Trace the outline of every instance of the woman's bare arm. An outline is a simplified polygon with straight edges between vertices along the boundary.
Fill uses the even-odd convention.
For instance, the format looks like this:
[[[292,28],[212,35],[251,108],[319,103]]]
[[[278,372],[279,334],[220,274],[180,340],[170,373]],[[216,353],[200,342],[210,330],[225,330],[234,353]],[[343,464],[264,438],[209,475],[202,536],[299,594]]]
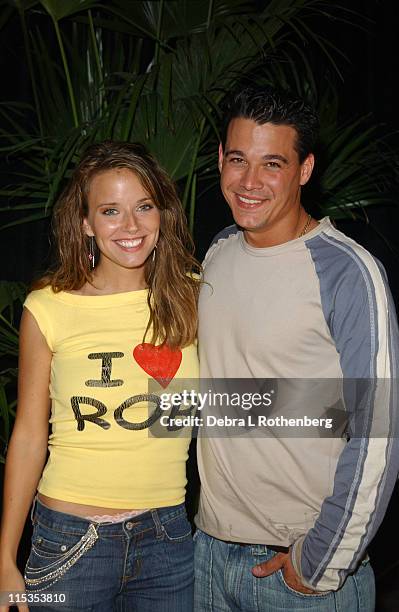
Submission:
[[[20,590],[24,589],[21,575],[16,573],[16,557],[19,543],[29,509],[36,491],[46,458],[48,438],[48,429],[50,402],[49,397],[49,384],[52,353],[33,316],[28,310],[24,308],[20,329],[20,342],[17,414],[7,454],[3,499],[3,511],[0,535],[0,591]],[[7,584],[7,580],[11,580],[14,584]],[[0,611],[8,609],[1,606]]]

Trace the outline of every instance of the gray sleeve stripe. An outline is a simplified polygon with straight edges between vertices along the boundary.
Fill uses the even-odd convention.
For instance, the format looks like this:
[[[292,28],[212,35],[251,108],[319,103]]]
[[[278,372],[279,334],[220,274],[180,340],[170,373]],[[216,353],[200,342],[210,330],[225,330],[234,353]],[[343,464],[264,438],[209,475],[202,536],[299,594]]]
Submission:
[[[334,554],[344,538],[346,529],[354,507],[358,490],[361,483],[361,476],[363,472],[364,463],[367,455],[367,438],[363,438],[360,443],[357,460],[354,469],[352,484],[347,499],[346,504],[339,523],[332,531],[335,534],[326,553],[310,580],[316,584],[325,571]],[[333,247],[341,250],[349,256],[356,265],[361,273],[366,285],[368,300],[369,314],[369,320],[364,322],[365,330],[369,325],[370,331],[370,353],[366,358],[369,363],[369,374],[370,378],[375,377],[375,371],[376,349],[378,329],[376,329],[376,319],[375,315],[376,303],[375,296],[373,293],[369,274],[353,249],[322,233],[321,238]],[[327,305],[325,301],[322,307],[328,324],[331,317],[327,314]],[[346,372],[341,363],[344,377],[356,377],[357,371],[354,376],[351,372]],[[318,275],[321,286],[324,281],[325,276]],[[329,306],[331,307],[334,299],[330,299]],[[339,339],[334,338],[338,346],[339,349]],[[334,333],[330,326],[330,331],[334,337]],[[358,550],[357,548],[354,558],[357,556]]]
[[[375,289],[371,275],[362,261],[359,256],[355,253],[354,249],[341,243],[332,237],[322,234],[321,239],[344,252],[351,258],[363,277],[367,291],[369,309],[370,341],[370,354],[366,356],[367,361],[369,358],[370,367],[368,375],[371,379],[376,376],[376,358],[378,347],[378,323],[375,315],[377,307],[376,302]],[[344,377],[357,377],[350,372],[343,371]],[[323,280],[319,277],[320,283]]]
[[[219,240],[223,240],[228,238],[232,235],[238,234],[239,230],[239,229],[237,225],[232,225],[227,227],[222,230],[214,237],[210,246],[211,247],[219,242]]]
[[[380,273],[372,257],[362,248],[343,236],[343,241],[324,233],[307,242],[319,280],[323,313],[340,355],[341,366],[344,378],[374,378],[379,376],[378,360],[380,347],[378,317],[381,304],[386,306],[387,297]],[[310,543],[306,537],[303,549],[305,553],[303,573],[309,576],[309,581],[316,585],[326,571],[332,558],[341,554],[339,547],[345,539],[345,548],[356,552],[345,565],[354,567],[359,560],[360,552],[381,518],[376,517],[376,508],[385,493],[386,468],[392,445],[385,440],[385,460],[380,468],[376,465],[379,480],[376,499],[370,501],[366,514],[368,524],[361,527],[366,531],[356,531],[353,524],[349,525],[355,508],[360,486],[364,484],[364,470],[366,461],[369,470],[370,456],[374,456],[378,451],[381,463],[381,445],[370,444],[367,436],[359,440],[350,442],[342,453],[337,468],[341,481],[335,480],[333,497],[347,495],[345,506],[337,517],[337,503],[333,509],[326,499],[322,508],[323,522],[333,536],[327,550],[319,546],[319,553],[324,553],[318,564],[306,567],[306,550]],[[372,426],[373,409],[375,398],[370,396],[368,408],[368,428]],[[348,330],[354,338],[352,355],[345,344]],[[318,537],[312,538],[312,529],[309,533],[313,550]],[[364,329],[370,329],[368,340],[364,340]],[[363,305],[355,302],[363,295]],[[388,379],[391,375],[390,368],[384,375]],[[393,358],[390,349],[388,367]],[[346,491],[348,482],[352,483],[349,491]],[[333,562],[334,567],[340,567],[339,563]],[[319,529],[316,522],[315,530]]]
[[[396,457],[396,453],[398,453],[397,429],[397,415],[395,415],[395,409],[398,405],[398,393],[397,384],[391,384],[390,393],[390,436],[386,451],[386,465],[388,466],[393,464]],[[385,507],[381,502],[384,497],[384,491],[387,484],[390,485],[389,478],[396,480],[396,474],[385,470],[384,477],[379,484],[376,502],[376,510],[371,518],[367,531],[374,534],[378,528],[385,514]],[[392,369],[393,378],[399,375],[398,369],[398,358],[396,349],[393,339],[394,336],[399,337],[396,319],[391,317],[389,320],[388,348]],[[395,307],[392,297],[389,293],[388,296],[389,312],[395,313]],[[381,273],[386,283],[385,272],[382,268]]]
[[[237,225],[232,225],[225,228],[216,235],[213,239],[206,254],[202,264],[204,268],[205,268],[211,257],[217,248],[220,242],[226,240],[232,236],[236,236],[240,230]]]

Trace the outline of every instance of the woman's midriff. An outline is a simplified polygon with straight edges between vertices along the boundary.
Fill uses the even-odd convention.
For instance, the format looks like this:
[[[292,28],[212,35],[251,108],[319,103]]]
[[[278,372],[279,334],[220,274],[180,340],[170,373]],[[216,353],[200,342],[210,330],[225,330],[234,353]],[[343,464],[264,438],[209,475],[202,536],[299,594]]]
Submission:
[[[116,515],[127,512],[136,512],[137,510],[130,508],[114,508],[100,507],[64,501],[49,497],[38,492],[38,500],[44,504],[44,505],[52,510],[74,515],[84,518],[95,515]]]

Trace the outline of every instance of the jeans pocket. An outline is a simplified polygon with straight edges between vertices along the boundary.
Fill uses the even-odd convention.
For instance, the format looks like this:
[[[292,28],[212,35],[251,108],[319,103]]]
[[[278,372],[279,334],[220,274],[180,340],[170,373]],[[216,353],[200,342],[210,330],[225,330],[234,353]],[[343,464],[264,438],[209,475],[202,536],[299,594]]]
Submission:
[[[162,524],[162,530],[165,536],[166,540],[173,542],[182,542],[186,540],[192,540],[192,535],[191,526],[186,516],[185,512],[183,512]]]
[[[34,558],[40,558],[47,559],[49,563],[66,556],[69,552],[80,540],[80,536],[78,535],[68,534],[48,528],[44,527],[40,524],[36,524],[32,536],[32,550]]]
[[[331,596],[334,593],[331,591],[322,592],[318,593],[308,594],[297,591],[287,584],[284,578],[283,572],[280,568],[277,572],[278,577],[280,581],[283,586],[290,594],[295,595],[301,598],[319,599],[323,599]]]
[[[93,547],[98,537],[96,528],[92,523],[84,535],[66,533],[45,527],[39,523],[35,525],[32,540],[32,548],[25,569],[25,581],[27,590],[41,591],[47,588],[59,580],[85,553]]]
[[[348,577],[347,581],[352,580],[354,587],[358,604],[358,609],[365,612],[370,611],[370,612],[375,610],[375,581],[373,569],[368,558],[367,557],[360,565],[356,572],[352,575]]]

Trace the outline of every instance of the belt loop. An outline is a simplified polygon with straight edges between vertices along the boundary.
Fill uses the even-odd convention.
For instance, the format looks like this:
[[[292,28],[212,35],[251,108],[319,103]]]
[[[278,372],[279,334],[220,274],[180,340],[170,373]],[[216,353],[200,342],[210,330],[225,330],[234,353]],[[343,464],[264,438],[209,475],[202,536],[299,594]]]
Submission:
[[[152,509],[151,511],[152,517],[153,520],[156,528],[156,537],[160,539],[163,535],[163,530],[158,513],[156,509]]]

